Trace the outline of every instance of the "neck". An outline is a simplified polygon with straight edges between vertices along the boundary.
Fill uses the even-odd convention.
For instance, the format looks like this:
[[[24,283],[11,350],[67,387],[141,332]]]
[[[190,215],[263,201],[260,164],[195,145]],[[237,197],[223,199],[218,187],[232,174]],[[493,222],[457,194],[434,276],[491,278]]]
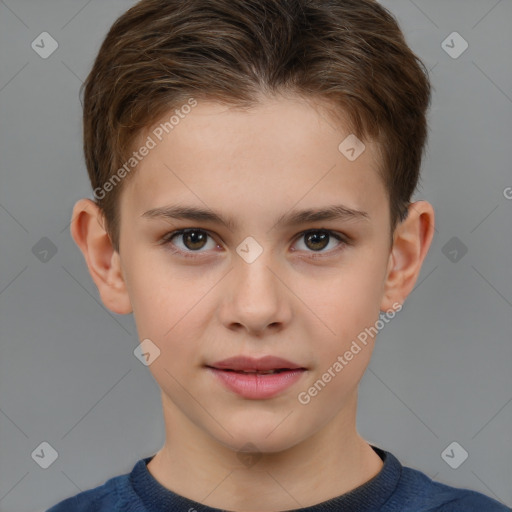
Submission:
[[[160,484],[176,493],[210,507],[243,512],[256,512],[297,509],[314,505],[346,493],[370,480],[379,472],[383,464],[380,458],[366,441],[358,435],[355,425],[356,396],[351,403],[348,412],[346,409],[312,436],[300,443],[284,451],[260,454],[240,454],[219,443],[187,419],[179,415],[179,411],[163,396],[165,421],[167,429],[166,443],[148,465],[148,470]]]

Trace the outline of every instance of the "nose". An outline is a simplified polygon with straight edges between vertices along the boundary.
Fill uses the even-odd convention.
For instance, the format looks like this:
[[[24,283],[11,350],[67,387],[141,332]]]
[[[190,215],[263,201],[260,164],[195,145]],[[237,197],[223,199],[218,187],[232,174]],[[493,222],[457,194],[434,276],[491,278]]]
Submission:
[[[253,263],[248,263],[241,258],[234,262],[235,267],[229,276],[223,291],[224,297],[220,314],[223,325],[232,330],[246,330],[249,334],[261,335],[268,331],[277,332],[283,329],[290,321],[292,314],[290,293],[282,282],[286,282],[283,273],[276,264],[271,262],[269,257],[264,251]]]

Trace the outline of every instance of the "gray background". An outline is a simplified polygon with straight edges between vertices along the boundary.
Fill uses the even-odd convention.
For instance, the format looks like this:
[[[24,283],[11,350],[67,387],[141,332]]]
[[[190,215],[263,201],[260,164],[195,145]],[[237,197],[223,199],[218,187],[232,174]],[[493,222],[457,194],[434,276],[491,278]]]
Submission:
[[[0,57],[1,181],[0,195],[1,255],[0,294],[1,322],[0,395],[0,512],[40,511],[80,491],[100,485],[110,477],[130,471],[137,459],[154,454],[165,441],[159,390],[148,369],[132,353],[139,342],[132,316],[113,315],[103,307],[82,256],[69,235],[69,222],[74,201],[91,194],[81,151],[81,108],[77,92],[110,25],[133,1],[0,0]],[[383,3],[397,16],[409,44],[430,69],[434,90],[430,119],[431,132],[421,187],[414,199],[427,199],[436,207],[436,233],[418,282],[398,316],[380,332],[373,359],[361,385],[358,426],[365,439],[394,453],[403,463],[447,484],[475,489],[512,506],[512,264],[512,166],[512,0],[389,0]],[[451,442],[457,441],[470,455],[461,466],[453,470],[440,455]],[[59,457],[48,469],[42,469],[30,455],[44,440],[54,447]],[[49,31],[60,47],[44,60],[30,46],[41,32]],[[440,44],[455,30],[470,44],[458,58],[451,57]],[[461,49],[460,41],[447,40],[453,51]],[[452,460],[459,458],[460,449],[454,450]]]

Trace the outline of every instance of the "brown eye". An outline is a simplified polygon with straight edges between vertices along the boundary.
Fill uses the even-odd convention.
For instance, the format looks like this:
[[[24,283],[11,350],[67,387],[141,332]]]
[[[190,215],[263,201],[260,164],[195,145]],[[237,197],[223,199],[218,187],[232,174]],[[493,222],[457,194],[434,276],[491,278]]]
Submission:
[[[318,255],[319,256],[327,256],[348,244],[348,241],[338,234],[328,230],[320,230],[311,230],[304,232],[299,235],[298,242],[303,242],[305,249],[299,247],[299,249],[305,251],[306,253],[310,253],[309,256],[314,257]],[[337,241],[331,249],[326,249],[333,241]]]
[[[306,245],[311,249],[315,251],[321,250],[325,248],[328,244],[330,237],[330,235],[324,232],[310,232],[305,235]]]
[[[164,244],[176,247],[177,252],[192,256],[194,252],[201,254],[210,249],[216,248],[216,244],[210,235],[206,231],[199,229],[191,228],[189,229],[185,229],[171,233],[165,236],[162,241]],[[211,246],[207,247],[208,243],[208,239],[210,239]]]
[[[182,240],[184,244],[188,249],[193,250],[197,250],[203,248],[207,240],[208,235],[203,232],[195,230],[195,231],[191,230],[182,234]]]

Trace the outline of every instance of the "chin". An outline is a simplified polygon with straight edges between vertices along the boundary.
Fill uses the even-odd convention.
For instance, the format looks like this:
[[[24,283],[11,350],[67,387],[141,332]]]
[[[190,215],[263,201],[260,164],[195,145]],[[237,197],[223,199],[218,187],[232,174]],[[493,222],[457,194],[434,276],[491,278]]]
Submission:
[[[236,429],[232,427],[225,427],[232,436],[224,432],[221,438],[215,436],[216,440],[224,446],[235,452],[242,454],[245,453],[266,454],[283,452],[293,447],[301,442],[302,438],[297,435],[297,430],[293,428],[290,431],[290,425],[284,426],[274,422],[273,424],[258,428],[254,425],[249,429],[247,424]]]

